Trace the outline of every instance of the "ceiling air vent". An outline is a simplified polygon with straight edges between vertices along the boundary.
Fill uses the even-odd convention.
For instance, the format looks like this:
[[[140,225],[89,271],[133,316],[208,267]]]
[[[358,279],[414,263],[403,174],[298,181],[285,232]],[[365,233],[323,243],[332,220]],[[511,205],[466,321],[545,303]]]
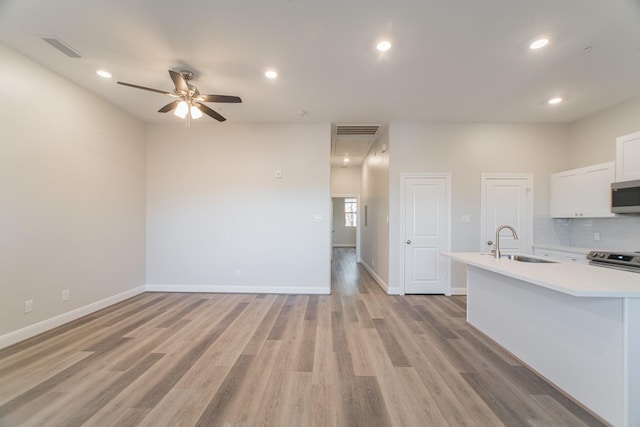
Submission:
[[[336,125],[336,135],[339,137],[344,137],[348,136],[357,137],[365,137],[367,136],[372,137],[376,135],[380,127],[379,125]]]
[[[79,52],[60,39],[54,36],[45,36],[40,38],[46,42],[53,47],[69,57],[74,58],[80,58],[83,56]]]

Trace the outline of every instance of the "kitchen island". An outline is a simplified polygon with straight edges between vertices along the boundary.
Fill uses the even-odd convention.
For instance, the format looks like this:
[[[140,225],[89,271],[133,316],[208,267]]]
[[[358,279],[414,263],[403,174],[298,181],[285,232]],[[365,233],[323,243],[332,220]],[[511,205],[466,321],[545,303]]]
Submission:
[[[528,263],[505,259],[495,259],[492,255],[476,253],[445,253],[453,260],[467,264],[467,321],[601,418],[615,426],[640,426],[640,274],[574,263]]]

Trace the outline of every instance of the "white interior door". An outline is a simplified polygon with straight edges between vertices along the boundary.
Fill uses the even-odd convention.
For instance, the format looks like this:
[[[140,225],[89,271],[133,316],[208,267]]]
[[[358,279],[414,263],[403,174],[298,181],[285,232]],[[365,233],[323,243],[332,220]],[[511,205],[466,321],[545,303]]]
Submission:
[[[405,177],[403,181],[404,191],[404,231],[403,235],[404,257],[404,294],[449,294],[449,262],[441,253],[450,250],[449,231],[450,227],[450,202],[449,198],[450,176],[422,176],[420,177]]]
[[[490,252],[495,242],[495,231],[501,225],[510,225],[516,229],[519,239],[515,240],[509,230],[502,230],[500,237],[500,248],[502,253],[531,253],[532,249],[533,207],[533,182],[531,174],[524,175],[496,176],[482,175],[482,214],[481,251]]]

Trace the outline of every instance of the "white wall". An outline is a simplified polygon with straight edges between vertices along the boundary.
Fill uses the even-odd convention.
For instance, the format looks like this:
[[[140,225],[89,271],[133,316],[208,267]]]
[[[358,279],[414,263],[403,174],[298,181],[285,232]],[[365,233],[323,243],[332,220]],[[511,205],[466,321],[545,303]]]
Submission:
[[[331,193],[333,196],[338,195],[358,195],[361,191],[362,170],[360,166],[343,167],[339,166],[331,166]]]
[[[0,347],[23,339],[142,290],[145,280],[145,125],[88,92],[0,44],[0,91],[2,98],[0,105],[0,237]],[[24,313],[24,300],[34,300],[34,311],[28,314]],[[62,303],[61,294],[64,289],[70,290],[70,300]]]
[[[147,282],[153,290],[250,292],[328,293],[330,289],[331,212],[330,205],[330,124],[244,124],[195,122],[190,129],[163,125],[150,125],[148,129],[147,198]],[[282,170],[282,179],[275,179],[275,170]],[[313,215],[319,215],[321,219],[314,223]]]
[[[389,168],[390,150],[383,153],[381,148],[383,143],[390,149],[394,147],[390,144],[388,131],[384,129],[370,150],[362,166],[362,186],[360,204],[361,212],[360,243],[361,261],[364,266],[384,289],[388,291],[389,281],[389,226],[388,222],[389,214]],[[365,205],[367,209],[367,222],[365,226]]]
[[[640,96],[628,101],[569,124],[569,145],[570,149],[567,169],[576,168],[615,160],[615,149],[617,137],[640,131]]]
[[[333,218],[332,225],[333,229],[332,236],[332,245],[335,247],[356,247],[356,227],[346,227],[345,222],[345,212],[344,208],[345,204],[345,199],[341,197],[337,198],[332,198],[333,204]]]
[[[389,253],[389,284],[391,288],[399,288],[401,237],[399,214],[400,194],[400,174],[423,172],[452,172],[452,251],[479,251],[481,173],[534,173],[534,214],[548,215],[549,185],[549,174],[562,169],[566,166],[568,153],[568,131],[566,125],[554,125],[447,123],[424,124],[392,123],[389,130],[392,153],[389,166],[389,200],[390,204]],[[453,262],[452,288],[466,288],[466,276],[464,268]],[[470,215],[471,223],[461,223],[462,215]]]

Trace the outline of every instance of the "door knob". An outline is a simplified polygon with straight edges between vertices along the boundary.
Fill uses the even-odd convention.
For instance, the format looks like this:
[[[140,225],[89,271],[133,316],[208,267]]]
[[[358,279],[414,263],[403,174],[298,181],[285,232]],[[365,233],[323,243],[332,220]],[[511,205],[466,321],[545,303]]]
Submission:
[[[411,244],[411,240],[407,240],[406,242],[407,244]]]
[[[489,240],[485,243],[488,245],[493,245],[493,242],[490,240]]]

